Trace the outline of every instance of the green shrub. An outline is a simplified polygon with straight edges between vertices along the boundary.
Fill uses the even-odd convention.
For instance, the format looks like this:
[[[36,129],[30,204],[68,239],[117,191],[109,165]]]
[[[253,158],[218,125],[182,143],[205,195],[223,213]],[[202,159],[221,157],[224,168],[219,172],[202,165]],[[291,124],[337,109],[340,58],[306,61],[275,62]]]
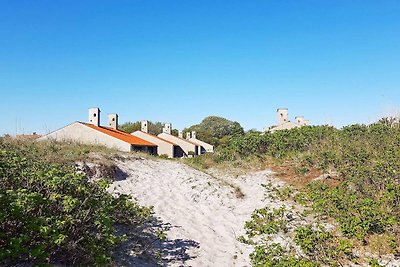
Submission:
[[[115,198],[105,190],[108,186],[108,182],[102,179],[99,183],[89,182],[85,174],[77,174],[73,168],[67,165],[51,164],[40,159],[40,152],[1,142],[0,147],[0,264],[7,265],[26,261],[41,265],[47,263],[57,262],[66,265],[102,265],[110,263],[110,251],[124,238],[117,235],[114,226],[118,224],[129,225],[133,229],[137,229],[152,215],[150,210],[136,205],[126,194]]]

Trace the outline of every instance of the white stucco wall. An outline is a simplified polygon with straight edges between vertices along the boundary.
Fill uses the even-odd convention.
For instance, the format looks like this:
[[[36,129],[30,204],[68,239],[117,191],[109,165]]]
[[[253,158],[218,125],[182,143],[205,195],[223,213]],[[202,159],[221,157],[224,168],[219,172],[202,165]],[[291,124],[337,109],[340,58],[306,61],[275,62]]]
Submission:
[[[181,147],[184,152],[187,155],[185,156],[189,155],[189,151],[192,151],[196,153],[196,145],[188,142],[188,141],[177,137],[170,134],[162,133],[157,136],[174,143]]]
[[[207,143],[198,139],[194,138],[191,138],[188,140],[198,145],[199,146],[203,147],[206,151],[206,152],[211,153],[215,152],[214,151],[214,149],[213,145]]]
[[[166,154],[169,158],[173,158],[174,156],[174,145],[162,140],[161,140],[155,136],[151,135],[148,134],[141,131],[136,131],[132,133],[132,135],[140,138],[147,141],[157,145],[158,146],[157,150],[157,154],[160,155]]]
[[[288,118],[288,109],[284,108],[280,108],[278,109],[277,110],[277,114],[278,126],[288,122],[289,121]]]
[[[110,148],[114,148],[119,150],[128,152],[131,151],[131,144],[128,143],[98,131],[83,124],[78,122],[75,122],[60,129],[50,133],[36,140],[39,141],[52,140],[63,142],[61,141],[72,141],[83,144],[103,145]]]
[[[287,122],[283,124],[272,128],[268,131],[273,132],[281,130],[287,130],[295,128],[297,128],[302,127],[296,123],[291,122]]]

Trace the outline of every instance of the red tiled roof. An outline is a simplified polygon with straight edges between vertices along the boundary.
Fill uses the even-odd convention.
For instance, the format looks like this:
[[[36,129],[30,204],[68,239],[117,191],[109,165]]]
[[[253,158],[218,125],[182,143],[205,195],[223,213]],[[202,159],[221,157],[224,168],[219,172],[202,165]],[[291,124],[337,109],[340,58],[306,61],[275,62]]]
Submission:
[[[179,146],[174,143],[165,139],[159,137],[155,135],[142,131],[139,132],[141,132],[148,135],[156,138],[163,141],[171,144],[175,146]]]
[[[97,126],[87,123],[79,122],[82,124],[101,132],[118,139],[133,145],[140,146],[157,146],[157,145],[137,137],[129,134],[125,132],[111,128],[102,126]]]

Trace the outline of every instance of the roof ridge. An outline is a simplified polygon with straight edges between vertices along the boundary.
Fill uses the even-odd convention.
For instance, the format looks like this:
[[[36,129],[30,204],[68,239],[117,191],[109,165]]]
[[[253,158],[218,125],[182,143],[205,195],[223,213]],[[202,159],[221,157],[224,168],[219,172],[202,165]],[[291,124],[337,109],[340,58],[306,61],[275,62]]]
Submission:
[[[95,130],[99,131],[114,138],[121,140],[132,145],[143,146],[158,146],[146,140],[145,140],[127,133],[113,128],[102,126],[96,126],[92,124],[82,122],[78,122],[80,123]]]
[[[175,146],[179,146],[178,145],[172,142],[162,138],[156,135],[150,134],[150,133],[139,130],[137,130],[143,133],[151,136],[166,142],[171,144]]]

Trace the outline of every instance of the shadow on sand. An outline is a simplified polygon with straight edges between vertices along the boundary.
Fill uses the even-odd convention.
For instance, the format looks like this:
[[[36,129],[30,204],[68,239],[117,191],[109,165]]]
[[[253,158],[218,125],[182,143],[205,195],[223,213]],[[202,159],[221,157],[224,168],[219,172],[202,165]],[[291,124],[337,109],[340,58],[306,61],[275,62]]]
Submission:
[[[169,223],[165,223],[155,218],[153,221],[138,231],[137,229],[133,232],[125,227],[118,227],[119,234],[124,234],[127,236],[127,240],[125,241],[114,251],[113,256],[117,266],[142,266],[146,267],[161,266],[168,266],[172,264],[176,266],[186,266],[186,261],[195,258],[193,251],[199,248],[199,243],[193,240],[177,239],[170,239],[166,236],[164,239],[160,240],[157,230],[162,230],[167,236],[170,229],[178,226],[173,226]]]

